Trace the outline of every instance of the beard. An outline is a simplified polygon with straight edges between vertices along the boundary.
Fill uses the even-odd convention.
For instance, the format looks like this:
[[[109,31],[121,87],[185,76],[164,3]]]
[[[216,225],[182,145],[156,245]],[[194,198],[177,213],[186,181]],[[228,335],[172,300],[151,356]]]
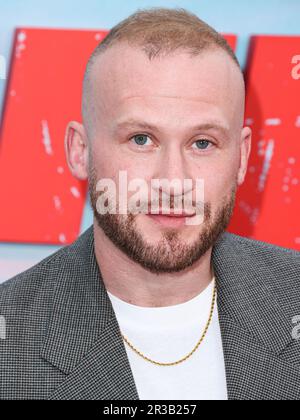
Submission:
[[[192,244],[188,244],[181,239],[178,230],[169,228],[161,232],[162,237],[157,244],[149,244],[144,236],[138,229],[136,223],[136,215],[130,213],[126,215],[106,213],[102,214],[97,211],[96,203],[99,195],[96,191],[97,178],[95,168],[91,166],[89,172],[89,191],[90,201],[94,216],[98,226],[117,248],[127,255],[131,259],[147,270],[155,274],[170,273],[177,273],[187,269],[199,260],[216,242],[219,237],[226,229],[231,219],[235,204],[237,186],[237,182],[233,187],[229,196],[223,198],[222,203],[216,212],[214,217],[212,216],[211,203],[204,203],[204,220],[202,224],[202,228],[198,236]]]

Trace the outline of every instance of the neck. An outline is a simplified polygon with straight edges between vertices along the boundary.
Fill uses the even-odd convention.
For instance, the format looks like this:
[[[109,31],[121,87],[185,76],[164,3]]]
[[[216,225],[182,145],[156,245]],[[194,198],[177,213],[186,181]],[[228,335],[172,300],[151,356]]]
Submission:
[[[131,304],[144,307],[161,307],[175,305],[186,302],[201,293],[209,284],[213,277],[213,271],[211,261],[212,248],[204,255],[192,266],[188,269],[178,273],[171,273],[155,274],[150,272],[132,260],[125,254],[115,246],[99,227],[94,223],[95,253],[96,259],[107,291],[124,301]]]

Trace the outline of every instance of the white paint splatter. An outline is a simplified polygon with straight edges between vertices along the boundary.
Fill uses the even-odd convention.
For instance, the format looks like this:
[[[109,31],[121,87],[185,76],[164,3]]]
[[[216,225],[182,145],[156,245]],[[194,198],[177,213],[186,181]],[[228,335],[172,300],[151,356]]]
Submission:
[[[250,222],[254,225],[256,224],[259,216],[259,210],[260,209],[257,208],[253,209],[253,210],[252,214],[250,218]]]
[[[277,126],[281,125],[282,122],[280,118],[270,118],[265,120],[265,125],[268,126]]]
[[[62,206],[61,204],[61,200],[59,196],[55,196],[53,197],[54,205],[56,210],[61,210]]]
[[[266,142],[265,140],[261,140],[260,141],[259,140],[257,144],[258,150],[257,152],[259,157],[260,155],[261,157],[265,155],[265,146]]]
[[[95,39],[96,41],[100,41],[102,39],[102,35],[100,33],[96,33],[98,34],[95,34]]]
[[[23,31],[19,33],[17,39],[18,37],[18,42],[19,42],[23,43],[26,39],[27,37],[26,32]]]
[[[66,242],[66,237],[64,233],[60,233],[62,234],[59,234],[59,242],[64,243]]]
[[[70,190],[72,194],[75,198],[80,198],[81,195],[80,192],[77,187],[74,186],[70,188]]]
[[[259,192],[263,192],[267,178],[270,168],[272,159],[274,152],[275,144],[274,140],[270,140],[268,143],[265,154],[265,157],[262,169],[262,173],[259,177],[258,190]]]
[[[294,157],[290,157],[288,160],[288,162],[289,164],[294,165],[296,163],[296,159]]]
[[[27,38],[26,32],[23,31],[19,33],[17,37],[16,54],[16,58],[21,58],[22,52],[23,51],[26,49],[26,45],[25,42]]]
[[[59,174],[63,174],[64,172],[64,168],[62,166],[58,166],[60,167],[57,167],[57,171]]]
[[[245,125],[248,125],[249,126],[254,124],[254,119],[252,118],[247,118],[245,121]]]
[[[51,140],[49,130],[48,123],[46,120],[42,120],[41,125],[42,123],[42,133],[43,137],[42,141],[44,145],[45,149],[45,152],[49,155],[53,155],[53,152]]]
[[[298,128],[300,128],[300,117],[299,115],[296,119],[295,126]]]
[[[257,208],[253,208],[247,203],[243,201],[239,201],[239,206],[243,212],[247,215],[251,224],[255,225],[257,222],[259,215],[259,209]]]
[[[246,214],[249,216],[250,215],[252,211],[251,206],[247,203],[243,201],[240,201],[239,204],[239,206],[244,212]]]
[[[24,44],[19,44],[17,47],[18,51],[21,52],[21,51],[26,49],[26,45]]]
[[[282,188],[282,189],[284,192],[288,192],[289,190],[289,186],[288,185],[284,185]]]

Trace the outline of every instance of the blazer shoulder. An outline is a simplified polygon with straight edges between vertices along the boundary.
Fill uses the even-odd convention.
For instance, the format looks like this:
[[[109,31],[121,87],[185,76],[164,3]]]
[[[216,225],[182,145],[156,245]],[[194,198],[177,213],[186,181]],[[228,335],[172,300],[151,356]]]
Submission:
[[[255,277],[266,284],[277,296],[282,296],[286,299],[290,298],[296,301],[300,301],[300,252],[296,250],[282,247],[265,242],[244,237],[227,232],[225,232],[220,240],[217,253],[230,260],[230,265],[237,267],[240,272],[247,272],[253,277]]]
[[[66,258],[66,251],[64,247],[44,259],[32,267],[20,273],[0,284],[0,311],[4,306],[9,305],[18,304],[18,301],[22,300],[23,304],[28,300],[32,301],[33,297],[38,294],[45,293],[47,289],[51,289],[53,287],[62,259]]]
[[[81,259],[85,257],[87,241],[91,236],[91,228],[83,234],[73,243],[60,249],[42,260],[32,267],[20,273],[8,280],[0,284],[0,309],[5,305],[11,305],[15,302],[16,303],[21,299],[24,307],[26,300],[31,303],[35,296],[41,296],[54,288],[58,280],[60,272],[63,277],[75,266],[82,263]]]
[[[288,262],[288,260],[295,261],[300,261],[300,252],[294,249],[288,248],[283,247],[262,241],[254,239],[241,236],[228,232],[224,232],[223,236],[223,240],[226,245],[230,246],[236,250],[240,250],[240,253],[244,253],[249,255],[253,254],[257,256],[261,255],[263,257],[276,257],[283,260],[284,262]]]

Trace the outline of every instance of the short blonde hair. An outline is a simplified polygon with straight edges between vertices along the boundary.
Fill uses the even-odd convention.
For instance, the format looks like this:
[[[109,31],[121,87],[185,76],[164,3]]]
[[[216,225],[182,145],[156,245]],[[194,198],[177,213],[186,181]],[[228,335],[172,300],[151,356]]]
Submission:
[[[87,96],[89,91],[88,87],[90,80],[89,74],[92,66],[98,56],[117,43],[126,42],[133,46],[139,47],[143,50],[150,60],[161,55],[167,55],[178,50],[184,50],[195,56],[206,50],[220,48],[226,51],[242,72],[240,65],[234,52],[223,36],[193,13],[181,8],[170,9],[168,8],[152,8],[148,9],[139,9],[133,14],[112,28],[106,37],[95,49],[89,59],[86,68],[84,79],[82,109],[83,116],[87,116],[89,104]]]

